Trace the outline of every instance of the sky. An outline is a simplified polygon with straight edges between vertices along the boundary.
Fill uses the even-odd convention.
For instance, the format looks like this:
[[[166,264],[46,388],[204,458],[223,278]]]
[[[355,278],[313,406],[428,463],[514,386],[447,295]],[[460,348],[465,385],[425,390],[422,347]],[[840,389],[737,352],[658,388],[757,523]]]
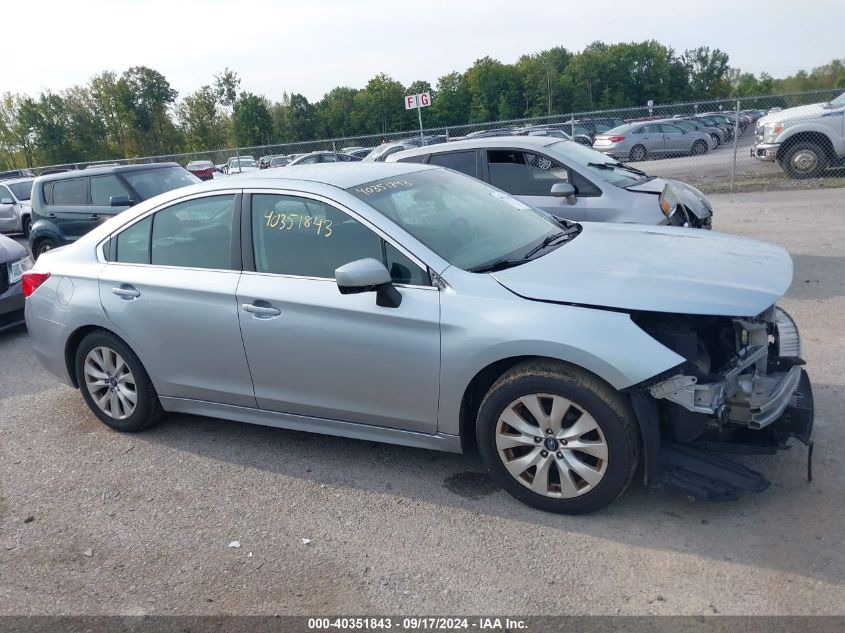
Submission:
[[[0,58],[0,90],[37,95],[41,90],[61,91],[106,70],[119,72],[140,64],[159,70],[182,96],[213,81],[213,75],[227,67],[241,75],[241,88],[279,101],[283,92],[299,92],[314,102],[336,85],[360,87],[381,71],[407,85],[418,79],[431,81],[453,70],[462,71],[486,55],[511,64],[521,55],[561,45],[576,52],[597,39],[609,43],[654,39],[679,51],[705,45],[728,52],[732,66],[758,75],[762,70],[778,78],[845,56],[842,26],[845,22],[845,1],[805,0],[795,4],[771,0],[640,0],[636,2],[601,0],[548,0],[536,3],[507,0],[99,0],[39,0],[35,2],[3,2],[4,53]]]

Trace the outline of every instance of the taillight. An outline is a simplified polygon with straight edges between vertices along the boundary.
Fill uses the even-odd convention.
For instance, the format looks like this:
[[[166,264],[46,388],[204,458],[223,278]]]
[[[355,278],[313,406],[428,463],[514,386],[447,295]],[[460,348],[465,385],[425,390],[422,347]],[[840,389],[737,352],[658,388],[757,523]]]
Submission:
[[[623,136],[612,136],[608,139],[612,142],[620,142],[624,140],[626,138]]]
[[[22,286],[23,293],[25,297],[29,297],[50,277],[50,273],[28,271],[23,273]]]

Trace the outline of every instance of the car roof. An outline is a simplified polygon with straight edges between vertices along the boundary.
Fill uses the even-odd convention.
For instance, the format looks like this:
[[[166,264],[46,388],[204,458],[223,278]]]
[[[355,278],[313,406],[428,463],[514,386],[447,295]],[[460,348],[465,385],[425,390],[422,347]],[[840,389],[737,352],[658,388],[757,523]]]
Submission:
[[[402,163],[378,163],[343,162],[315,165],[298,165],[282,170],[264,170],[247,172],[221,179],[207,181],[193,187],[206,191],[224,189],[257,187],[262,188],[273,187],[290,188],[297,182],[318,183],[345,189],[389,177],[396,177],[419,171],[438,168],[432,166]]]
[[[80,177],[84,177],[136,171],[143,171],[157,168],[170,167],[181,167],[178,163],[172,162],[164,162],[160,163],[152,163],[96,167],[90,167],[83,170],[76,170],[40,176],[36,179],[40,182],[44,182]]]
[[[25,177],[5,178],[0,178],[0,184],[8,185],[15,184],[22,182],[32,181],[36,178],[33,176],[29,176]]]
[[[429,154],[472,149],[500,147],[504,144],[511,147],[537,148],[544,147],[560,142],[568,142],[567,140],[556,137],[540,136],[504,135],[495,137],[472,138],[410,149],[391,155],[389,159],[397,160],[399,158]]]

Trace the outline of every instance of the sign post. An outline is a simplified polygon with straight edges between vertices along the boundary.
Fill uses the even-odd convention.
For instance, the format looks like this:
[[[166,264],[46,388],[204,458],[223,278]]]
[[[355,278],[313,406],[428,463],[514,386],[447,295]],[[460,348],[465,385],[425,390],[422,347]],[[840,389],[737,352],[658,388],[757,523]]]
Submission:
[[[429,91],[413,95],[408,95],[404,96],[405,108],[407,110],[417,107],[421,140],[424,138],[421,111],[422,107],[427,107],[431,105],[431,99]]]

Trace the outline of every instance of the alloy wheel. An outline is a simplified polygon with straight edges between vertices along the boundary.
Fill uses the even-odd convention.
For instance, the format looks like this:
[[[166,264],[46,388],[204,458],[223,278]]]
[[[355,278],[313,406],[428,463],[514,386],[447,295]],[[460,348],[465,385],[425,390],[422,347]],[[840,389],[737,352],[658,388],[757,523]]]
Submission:
[[[90,350],[85,358],[83,367],[85,384],[92,399],[98,408],[107,415],[118,420],[124,420],[133,414],[137,404],[137,392],[135,379],[129,367],[123,358],[115,351],[107,347],[99,346]]]
[[[536,393],[520,397],[509,404],[500,414],[496,427],[496,445],[499,457],[512,477],[535,493],[552,498],[575,498],[590,492],[602,481],[607,470],[608,450],[606,439],[598,423],[582,406],[559,395]]]
[[[792,167],[798,172],[805,173],[810,173],[814,171],[818,163],[818,156],[812,150],[804,149],[795,153],[791,158]]]

